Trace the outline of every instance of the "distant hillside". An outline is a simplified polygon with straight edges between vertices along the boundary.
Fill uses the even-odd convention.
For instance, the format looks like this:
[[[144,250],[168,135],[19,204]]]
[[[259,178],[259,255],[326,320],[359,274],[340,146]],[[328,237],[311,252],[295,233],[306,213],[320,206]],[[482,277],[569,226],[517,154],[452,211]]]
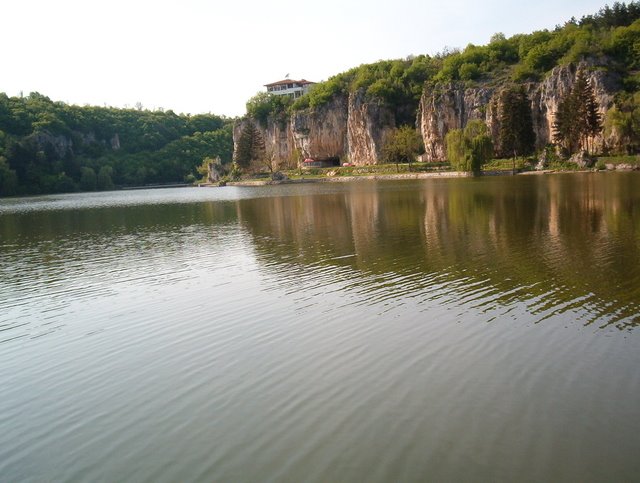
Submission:
[[[140,109],[122,109],[86,106],[81,107],[53,101],[37,92],[24,97],[10,97],[0,92],[0,196],[16,194],[64,192],[81,190],[110,189],[115,186],[140,185],[155,183],[183,182],[196,176],[196,168],[204,158],[218,156],[227,163],[232,157],[232,120],[211,114],[195,115],[178,115],[171,111],[151,111]]]
[[[495,136],[499,129],[496,114],[501,91],[510,86],[521,86],[529,97],[536,136],[536,148],[541,149],[552,142],[556,110],[575,80],[579,66],[586,71],[587,80],[595,91],[597,109],[602,117],[603,129],[591,144],[592,150],[610,154],[637,153],[640,149],[640,1],[605,6],[598,13],[569,21],[552,29],[507,37],[497,32],[485,46],[469,45],[461,50],[445,51],[434,56],[424,55],[361,65],[318,84],[307,94],[295,100],[261,93],[248,101],[246,119],[236,126],[236,139],[245,123],[254,121],[260,126],[269,152],[277,153],[290,164],[295,157],[332,157],[360,164],[378,163],[385,144],[395,128],[403,125],[416,126],[421,133],[427,149],[426,160],[442,160],[444,137],[448,130],[463,128],[469,120],[483,120]]]

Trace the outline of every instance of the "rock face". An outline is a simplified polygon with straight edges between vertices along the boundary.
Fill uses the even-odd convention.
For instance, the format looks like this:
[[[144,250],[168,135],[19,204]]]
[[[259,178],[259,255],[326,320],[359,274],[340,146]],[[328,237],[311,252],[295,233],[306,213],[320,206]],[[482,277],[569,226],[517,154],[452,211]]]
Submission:
[[[343,96],[337,96],[329,103],[315,110],[296,112],[291,116],[290,125],[293,141],[293,147],[302,159],[309,158],[324,158],[335,157],[344,158],[348,151],[347,134],[348,112],[348,99]]]
[[[288,118],[269,119],[265,126],[256,122],[264,138],[267,151],[275,154],[284,166],[295,167],[306,158],[338,158],[356,165],[375,164],[381,161],[383,147],[392,129],[396,127],[396,113],[388,107],[367,100],[363,91],[334,97],[330,102],[319,108],[296,112]],[[483,86],[467,87],[462,82],[425,87],[418,109],[416,124],[422,135],[425,147],[424,161],[446,161],[445,137],[448,131],[465,127],[468,122],[477,119],[484,121],[488,126],[496,146],[500,129],[498,115],[500,94],[502,86],[498,83]],[[567,65],[554,68],[545,79],[525,86],[530,102],[537,149],[541,149],[552,143],[554,116],[560,101],[574,84],[578,65]],[[613,104],[614,95],[620,88],[620,78],[611,71],[594,69],[586,63],[579,66],[584,68],[593,87],[603,119]],[[596,137],[592,147],[597,151],[616,147],[620,142],[613,133]],[[234,128],[234,144],[236,144],[246,120],[240,120]]]
[[[418,115],[418,124],[424,140],[426,152],[424,158],[428,161],[442,161],[446,159],[444,138],[449,130],[463,128],[470,120],[479,119],[486,122],[496,145],[500,126],[497,114],[500,90],[500,86],[478,87],[465,88],[461,82],[425,88],[421,100]],[[572,87],[575,80],[577,67],[573,65],[555,67],[546,79],[538,83],[529,83],[526,87],[531,106],[533,126],[536,137],[536,148],[541,149],[552,142],[554,116],[560,101]],[[584,64],[594,91],[603,118],[612,105],[614,93],[620,88],[620,81],[616,74],[606,71],[590,69],[588,65]],[[615,146],[617,140],[600,135],[594,141],[594,149],[600,151],[605,145],[611,147]]]
[[[381,159],[383,146],[390,132],[395,126],[395,115],[387,108],[375,103],[366,103],[363,92],[351,93],[349,98],[347,132],[349,162],[355,165],[375,164]]]
[[[529,85],[529,97],[531,101],[534,129],[536,136],[536,147],[541,148],[552,143],[554,115],[557,110],[559,101],[570,89],[573,85],[577,70],[576,65],[568,65],[555,68],[545,80],[538,84]],[[607,111],[612,107],[615,92],[621,88],[621,81],[617,74],[607,71],[591,69],[586,63],[579,66],[586,69],[587,76],[592,85],[603,121]],[[596,151],[600,151],[605,145],[612,147],[616,145],[616,140],[600,135],[594,139],[594,146]]]
[[[479,119],[487,122],[493,132],[493,113],[489,108],[495,92],[493,88],[465,88],[460,84],[449,84],[442,86],[437,86],[433,88],[426,88],[421,98],[418,114],[418,122],[425,146],[425,152],[424,159],[430,161],[441,161],[446,159],[446,152],[444,144],[444,138],[449,130],[463,128],[469,121]]]
[[[379,162],[386,137],[395,126],[395,116],[391,110],[375,103],[366,102],[362,91],[345,96],[336,96],[328,103],[316,109],[309,109],[293,113],[290,118],[277,120],[270,117],[265,125],[252,120],[259,129],[265,142],[265,150],[273,152],[284,166],[294,167],[306,158],[320,159],[337,158],[342,162],[349,162],[356,165],[373,164]],[[235,152],[237,142],[248,120],[244,118],[235,124],[233,134]]]

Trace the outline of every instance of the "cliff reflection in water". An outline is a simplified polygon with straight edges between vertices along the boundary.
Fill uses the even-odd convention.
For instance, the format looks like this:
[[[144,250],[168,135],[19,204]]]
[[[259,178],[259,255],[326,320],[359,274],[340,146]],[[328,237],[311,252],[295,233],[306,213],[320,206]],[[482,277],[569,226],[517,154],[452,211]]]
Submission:
[[[640,323],[640,206],[638,202],[638,175],[595,174],[452,180],[431,180],[413,183],[403,182],[358,183],[350,185],[342,192],[312,196],[296,196],[238,200],[238,218],[253,236],[259,261],[289,276],[274,278],[274,283],[311,284],[323,266],[344,269],[331,272],[332,277],[343,278],[345,291],[370,292],[370,300],[388,299],[398,295],[410,295],[419,304],[420,300],[441,298],[452,303],[466,304],[487,320],[506,314],[516,304],[525,304],[524,309],[538,322],[558,316],[564,321],[630,328]]]

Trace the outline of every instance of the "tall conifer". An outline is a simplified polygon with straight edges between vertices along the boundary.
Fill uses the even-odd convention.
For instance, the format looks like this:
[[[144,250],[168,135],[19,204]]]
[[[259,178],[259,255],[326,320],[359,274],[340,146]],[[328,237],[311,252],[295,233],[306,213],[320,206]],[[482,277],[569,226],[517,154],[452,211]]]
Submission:
[[[252,121],[247,122],[242,131],[239,139],[235,155],[235,162],[243,169],[249,168],[252,162],[260,159],[264,156],[265,148],[264,141],[260,132]]]
[[[505,88],[501,93],[498,106],[499,132],[499,144],[502,155],[516,158],[516,157],[530,154],[535,149],[535,136],[532,119],[530,101],[525,90],[524,86],[517,86],[513,85]]]
[[[579,69],[573,86],[559,102],[553,126],[553,141],[560,145],[570,154],[582,149],[590,150],[589,140],[598,135],[602,130],[602,117],[598,109],[598,104],[593,86],[583,69]]]

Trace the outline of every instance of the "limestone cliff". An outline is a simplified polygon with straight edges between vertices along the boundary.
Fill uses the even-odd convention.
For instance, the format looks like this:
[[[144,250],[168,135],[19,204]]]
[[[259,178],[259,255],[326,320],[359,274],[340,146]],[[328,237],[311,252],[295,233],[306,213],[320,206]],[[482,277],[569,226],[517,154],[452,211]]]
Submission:
[[[336,96],[328,103],[314,110],[299,111],[292,114],[290,121],[290,127],[294,143],[293,147],[302,158],[321,158],[338,157],[342,159],[349,153],[347,137],[349,102],[345,96]]]
[[[348,156],[351,163],[356,165],[375,164],[380,160],[384,143],[389,133],[395,126],[395,116],[391,110],[377,103],[367,102],[363,92],[356,92],[349,95],[348,110],[347,137],[348,143]]]
[[[420,102],[418,117],[418,122],[423,138],[425,149],[424,159],[430,161],[446,160],[446,152],[443,139],[449,130],[462,128],[471,120],[479,119],[487,122],[491,130],[493,130],[493,110],[489,108],[495,91],[493,88],[465,88],[460,84],[447,84],[425,89]]]
[[[389,134],[396,125],[396,113],[393,109],[366,98],[364,92],[359,91],[345,95],[338,95],[322,107],[295,112],[290,117],[269,118],[265,126],[258,124],[264,137],[267,150],[276,154],[284,166],[293,167],[306,158],[338,158],[343,162],[348,161],[356,165],[375,164],[380,162],[383,148]],[[491,84],[468,87],[461,83],[427,85],[423,91],[417,114],[416,123],[423,137],[425,148],[424,161],[444,161],[446,157],[444,139],[448,131],[464,127],[469,121],[478,119],[487,123],[496,147],[500,128],[498,115],[500,91],[505,84],[494,80]],[[578,67],[573,64],[554,68],[543,81],[525,84],[530,102],[537,150],[552,143],[554,117],[560,101],[573,85]],[[604,120],[608,110],[613,106],[614,95],[620,88],[620,79],[613,69],[605,70],[582,64],[594,89],[599,108]],[[602,135],[593,140],[593,148],[598,152],[617,147],[620,142],[613,134]],[[234,142],[236,143],[246,119],[237,123],[234,130]]]
[[[424,158],[428,161],[443,161],[446,157],[444,138],[448,131],[464,127],[470,120],[479,119],[486,122],[496,143],[499,130],[499,122],[497,114],[501,85],[466,87],[460,83],[426,87],[421,98],[417,121],[424,140],[426,152]],[[540,149],[552,142],[554,116],[560,100],[570,89],[574,83],[577,69],[575,65],[557,66],[542,82],[530,83],[526,86],[531,105],[533,125],[536,136],[536,147]],[[616,74],[607,71],[591,69],[584,65],[594,89],[600,112],[605,116],[607,111],[612,107],[614,94],[620,87],[620,81]],[[594,144],[596,151],[600,151],[604,146],[615,147],[616,139],[601,136],[596,137]]]
[[[331,158],[339,158],[342,163],[348,161],[356,165],[375,164],[380,160],[382,147],[388,134],[395,126],[395,116],[391,110],[377,103],[367,101],[362,91],[347,95],[337,95],[328,103],[315,109],[294,112],[287,118],[279,118],[269,117],[266,124],[251,120],[258,126],[265,142],[266,151],[275,153],[282,165],[290,167],[306,158],[322,159]],[[234,151],[237,146],[238,139],[248,120],[243,118],[234,125]]]

